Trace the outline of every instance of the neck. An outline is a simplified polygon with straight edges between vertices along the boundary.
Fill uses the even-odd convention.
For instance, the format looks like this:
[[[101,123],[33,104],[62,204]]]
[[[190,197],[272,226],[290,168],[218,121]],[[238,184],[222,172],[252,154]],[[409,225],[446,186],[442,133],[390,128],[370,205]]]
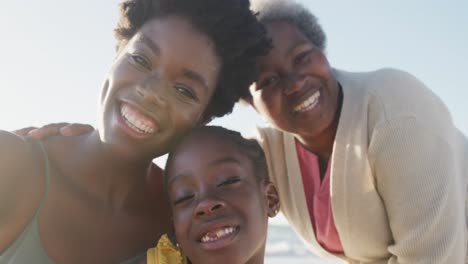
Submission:
[[[295,138],[307,149],[317,155],[322,163],[327,163],[331,156],[338,126],[343,102],[343,94],[341,85],[337,82],[338,88],[338,97],[337,108],[335,112],[333,120],[327,128],[317,135],[295,135]]]
[[[144,197],[144,191],[148,189],[149,181],[154,181],[153,177],[148,177],[152,164],[151,158],[144,159],[132,157],[123,154],[114,148],[102,142],[100,139],[98,131],[95,131],[90,134],[77,138],[78,147],[74,148],[74,152],[68,155],[71,159],[64,167],[71,177],[68,177],[84,196],[88,197],[95,203],[112,210],[118,210],[132,208],[141,205]]]
[[[261,246],[257,251],[245,264],[263,264],[264,262],[265,253],[266,247],[266,236],[265,239]]]

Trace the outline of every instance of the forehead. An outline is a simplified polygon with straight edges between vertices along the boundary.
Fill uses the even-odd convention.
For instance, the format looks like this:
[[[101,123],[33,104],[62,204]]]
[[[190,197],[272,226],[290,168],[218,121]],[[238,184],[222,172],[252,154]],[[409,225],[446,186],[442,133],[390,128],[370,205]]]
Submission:
[[[243,168],[252,169],[252,165],[250,159],[232,142],[221,138],[217,136],[207,135],[195,135],[181,143],[172,159],[168,172],[168,176],[180,174],[190,174],[209,171],[223,166],[229,164],[237,165]]]
[[[295,26],[288,22],[284,21],[274,21],[266,24],[265,26],[267,30],[268,34],[272,40],[273,47],[266,56],[260,58],[258,61],[260,65],[268,66],[267,64],[272,60],[286,57],[297,47],[306,44],[312,44],[303,33]]]
[[[307,38],[298,27],[286,21],[274,21],[266,24],[265,26],[269,35],[273,38],[273,46],[276,43],[280,43],[288,41],[289,42],[309,42]]]
[[[187,18],[176,16],[168,16],[166,17],[158,17],[150,20],[144,24],[131,40],[131,44],[136,45],[147,45],[155,44],[151,48],[155,48],[161,53],[160,56],[172,64],[194,69],[204,75],[215,75],[216,78],[221,64],[216,53],[213,41],[205,34],[195,29]],[[216,79],[210,81],[212,86],[216,85]]]

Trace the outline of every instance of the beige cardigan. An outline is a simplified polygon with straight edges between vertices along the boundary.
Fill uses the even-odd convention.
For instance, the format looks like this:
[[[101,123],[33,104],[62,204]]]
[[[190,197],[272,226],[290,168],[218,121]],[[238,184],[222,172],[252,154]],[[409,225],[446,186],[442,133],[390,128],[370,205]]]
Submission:
[[[352,73],[335,70],[335,74],[343,88],[343,105],[331,159],[331,196],[334,219],[346,256],[338,256],[352,263],[445,263],[449,264],[464,263],[467,250],[467,226],[466,207],[468,168],[468,141],[459,130],[454,127],[449,113],[443,103],[419,81],[407,73],[391,69],[385,69],[367,73]],[[278,186],[281,203],[281,210],[298,234],[315,253],[322,256],[335,257],[324,250],[317,242],[307,208],[293,136],[270,128],[259,128],[258,139],[266,152],[271,180]]]

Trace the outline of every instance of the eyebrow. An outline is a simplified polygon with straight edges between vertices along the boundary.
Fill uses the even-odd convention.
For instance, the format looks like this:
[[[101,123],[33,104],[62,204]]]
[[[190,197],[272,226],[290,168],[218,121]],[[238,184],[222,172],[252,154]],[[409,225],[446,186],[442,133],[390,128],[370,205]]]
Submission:
[[[209,163],[209,166],[220,165],[218,164],[227,163],[232,163],[239,164],[240,166],[241,162],[239,160],[232,157],[224,157],[213,161]]]
[[[138,34],[135,42],[137,43],[141,43],[147,46],[151,49],[153,53],[158,54],[160,54],[160,49],[156,43],[151,40],[151,39],[146,36],[142,34]]]
[[[183,173],[179,174],[178,174],[173,177],[172,177],[169,179],[168,180],[166,186],[168,188],[174,183],[172,182],[179,180],[180,178],[184,178],[189,176],[189,174]]]
[[[184,69],[183,71],[183,75],[187,78],[193,81],[197,82],[202,85],[206,88],[208,87],[207,81],[202,76],[202,75],[192,70],[188,69]],[[160,54],[160,48],[151,39],[146,36],[142,34],[138,35],[135,41],[137,43],[142,43],[149,47],[155,54]]]

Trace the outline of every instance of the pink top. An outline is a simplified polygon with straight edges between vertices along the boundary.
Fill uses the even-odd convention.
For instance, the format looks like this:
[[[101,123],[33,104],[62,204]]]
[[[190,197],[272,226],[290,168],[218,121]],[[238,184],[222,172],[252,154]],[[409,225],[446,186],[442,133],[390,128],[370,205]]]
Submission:
[[[330,185],[330,161],[328,164],[327,169],[322,182],[321,183],[318,157],[304,148],[300,143],[296,141],[296,150],[298,157],[302,178],[306,199],[310,217],[315,233],[317,241],[323,248],[332,253],[345,254],[334,222],[331,206]]]

